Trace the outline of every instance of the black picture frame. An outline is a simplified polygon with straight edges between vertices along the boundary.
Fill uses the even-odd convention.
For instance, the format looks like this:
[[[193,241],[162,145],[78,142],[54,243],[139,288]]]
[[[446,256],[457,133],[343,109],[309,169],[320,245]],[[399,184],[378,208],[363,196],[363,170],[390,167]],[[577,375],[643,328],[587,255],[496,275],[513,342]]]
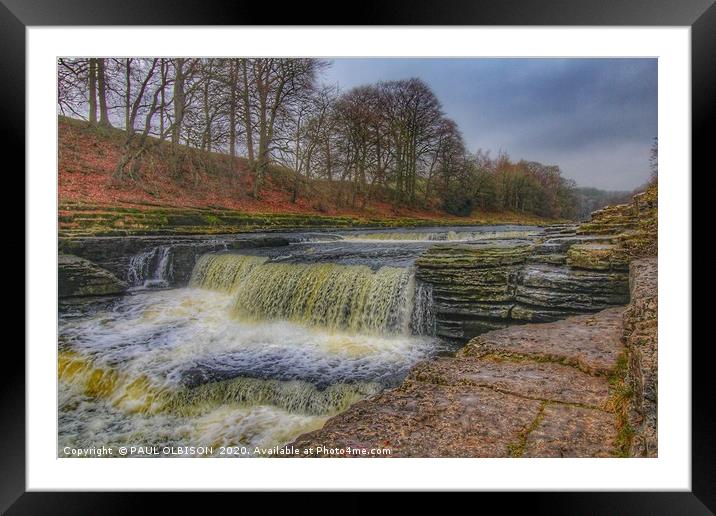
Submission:
[[[690,26],[692,50],[692,145],[693,169],[705,164],[713,145],[708,135],[713,133],[716,89],[716,7],[713,0],[521,0],[431,2],[427,0],[374,1],[370,0],[352,6],[350,25],[527,25]],[[317,23],[316,9],[308,9],[305,3],[287,3],[268,12],[263,2],[168,0],[128,0],[100,3],[96,0],[0,0],[0,70],[4,77],[0,84],[0,101],[5,129],[3,143],[23,167],[25,128],[25,31],[28,26],[79,25],[225,25]],[[716,439],[713,362],[708,359],[710,344],[708,339],[692,345],[692,492],[665,492],[484,494],[479,496],[494,498],[504,510],[527,503],[532,513],[569,514],[635,514],[709,514],[716,510]],[[25,354],[8,339],[5,358],[6,365],[1,376],[3,422],[0,426],[0,510],[12,514],[86,513],[123,514],[146,508],[146,495],[119,493],[25,493]],[[187,508],[184,494],[160,494],[165,511],[174,503]],[[371,509],[353,493],[354,502],[344,499],[342,505],[352,510]],[[345,24],[347,20],[334,20],[320,24]]]

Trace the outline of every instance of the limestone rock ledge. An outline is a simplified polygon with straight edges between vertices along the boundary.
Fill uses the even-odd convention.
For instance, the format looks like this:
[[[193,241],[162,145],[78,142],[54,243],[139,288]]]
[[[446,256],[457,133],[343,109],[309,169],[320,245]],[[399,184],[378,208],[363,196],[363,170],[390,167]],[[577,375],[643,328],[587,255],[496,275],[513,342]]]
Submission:
[[[362,400],[344,412],[328,420],[322,429],[302,435],[289,445],[302,450],[314,449],[312,456],[365,456],[357,454],[337,455],[330,450],[382,449],[391,451],[379,457],[592,457],[657,456],[656,416],[657,368],[657,258],[634,260],[630,267],[631,303],[626,307],[614,307],[596,313],[570,317],[553,323],[519,325],[485,333],[473,339],[453,357],[442,357],[416,364],[401,386]]]
[[[416,365],[402,385],[362,401],[329,420],[322,429],[300,436],[291,446],[302,449],[315,449],[314,456],[332,456],[327,450],[338,448],[390,449],[390,457],[610,457],[623,455],[619,434],[619,414],[613,401],[612,376],[616,373],[624,348],[621,341],[623,308],[614,308],[594,314],[573,317],[549,324],[515,326],[486,333],[474,339],[454,358],[443,357]]]
[[[631,452],[633,456],[656,457],[658,452],[657,435],[658,324],[658,288],[657,259],[653,257],[632,261],[630,275],[631,302],[624,314],[624,338],[629,351],[629,385],[633,394],[633,400],[629,414],[630,424],[634,433]]]
[[[127,288],[127,284],[119,279],[113,274],[90,261],[73,255],[61,254],[58,257],[58,293],[60,298],[69,297],[110,295],[123,293]]]
[[[637,194],[629,204],[608,207],[593,213],[590,221],[580,224],[557,224],[547,227],[533,242],[494,246],[484,243],[442,244],[429,249],[416,261],[416,279],[432,288],[436,317],[437,336],[463,342],[484,332],[526,322],[551,322],[573,315],[590,313],[625,304],[629,301],[629,264],[632,259],[656,254],[658,234],[657,219],[657,185],[653,184],[642,194]]]
[[[623,265],[610,257],[589,257],[581,260],[579,264],[606,261],[590,267],[568,266],[570,258],[566,253],[575,247],[576,243],[592,240],[586,237],[563,236],[549,237],[532,245],[490,246],[482,244],[449,244],[434,246],[423,253],[416,262],[416,279],[431,287],[436,316],[436,334],[441,337],[464,341],[488,331],[526,322],[549,322],[573,315],[588,313],[626,304],[629,300],[628,275]],[[590,246],[599,246],[600,252],[607,244],[583,244]]]

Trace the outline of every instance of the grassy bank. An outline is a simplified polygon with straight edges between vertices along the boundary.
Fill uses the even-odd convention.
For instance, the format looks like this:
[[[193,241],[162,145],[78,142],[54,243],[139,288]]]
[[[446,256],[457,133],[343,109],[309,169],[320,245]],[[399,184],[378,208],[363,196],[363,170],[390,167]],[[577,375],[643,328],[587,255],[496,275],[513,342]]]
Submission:
[[[73,203],[62,203],[59,210],[59,236],[163,235],[168,234],[186,235],[197,234],[224,234],[246,232],[309,229],[330,229],[437,226],[496,224],[518,224],[545,225],[556,221],[515,213],[482,213],[477,216],[464,218],[452,217],[417,218],[413,217],[386,217],[338,215],[329,216],[291,213],[249,213],[219,208],[195,208],[191,209],[166,207],[127,207]]]

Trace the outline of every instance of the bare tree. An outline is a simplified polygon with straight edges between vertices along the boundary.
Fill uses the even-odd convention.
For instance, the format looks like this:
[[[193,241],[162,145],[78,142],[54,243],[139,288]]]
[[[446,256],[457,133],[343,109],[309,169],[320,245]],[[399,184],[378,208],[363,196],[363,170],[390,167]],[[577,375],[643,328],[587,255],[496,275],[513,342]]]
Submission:
[[[105,65],[105,58],[97,58],[96,61],[97,85],[99,105],[99,111],[100,115],[99,124],[105,127],[111,127],[108,113],[107,102],[108,86]]]
[[[83,112],[88,100],[88,89],[89,59],[83,59],[59,58],[57,67],[58,71],[58,107],[61,114],[66,115],[71,115],[78,118],[86,118]]]
[[[382,94],[385,98],[386,114],[390,123],[390,132],[394,145],[396,173],[396,198],[397,202],[406,201],[411,204],[415,204],[419,167],[429,150],[443,116],[440,104],[436,96],[422,80],[413,79],[380,83]]]
[[[89,73],[88,80],[89,86],[88,90],[89,118],[90,123],[95,124],[97,123],[97,72],[96,74],[97,66],[97,59],[93,58],[89,58]]]
[[[135,94],[129,112],[127,132],[120,159],[115,170],[115,177],[122,180],[127,173],[131,178],[135,178],[140,165],[141,159],[151,145],[156,145],[161,142],[166,135],[174,130],[174,126],[170,125],[152,141],[148,138],[152,132],[154,116],[162,108],[161,99],[169,81],[166,75],[162,76],[157,80],[157,72],[160,65],[160,60],[156,58],[151,60],[140,60],[137,69],[142,70],[140,77],[141,81]],[[142,109],[144,113],[144,122],[139,132],[136,127],[136,121]],[[128,91],[125,98],[130,101],[132,94]],[[127,84],[131,87],[131,80]]]
[[[285,135],[277,137],[277,142],[281,142],[277,150],[277,156],[280,162],[294,170],[294,180],[291,200],[295,203],[298,198],[302,179],[308,184],[311,178],[311,171],[316,161],[314,157],[325,136],[326,127],[330,125],[331,110],[335,99],[336,90],[333,86],[314,90],[307,90],[293,99],[284,110],[286,114],[282,131]]]
[[[249,162],[254,174],[252,195],[259,199],[262,183],[268,167],[272,160],[272,153],[276,137],[277,122],[290,100],[313,88],[315,84],[316,73],[324,65],[322,61],[311,59],[293,59],[260,58],[242,60],[241,67],[244,85],[244,116],[246,140],[249,157]]]

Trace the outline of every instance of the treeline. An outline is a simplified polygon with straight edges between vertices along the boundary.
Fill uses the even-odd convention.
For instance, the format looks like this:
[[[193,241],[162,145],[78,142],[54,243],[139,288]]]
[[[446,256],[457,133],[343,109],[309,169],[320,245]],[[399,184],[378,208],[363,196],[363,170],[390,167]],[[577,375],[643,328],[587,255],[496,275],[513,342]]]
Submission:
[[[639,188],[632,192],[628,191],[606,191],[591,187],[582,187],[578,188],[577,193],[579,210],[578,215],[579,220],[588,220],[591,213],[606,206],[612,205],[623,204],[630,202],[634,194],[645,189],[645,186]]]
[[[279,165],[293,170],[292,198],[311,194],[312,185],[327,185],[338,206],[366,207],[372,199],[388,200],[396,206],[441,208],[458,215],[469,215],[474,209],[522,211],[548,217],[575,218],[580,213],[575,185],[561,176],[559,168],[526,161],[514,162],[505,154],[492,158],[486,152],[469,153],[457,124],[443,113],[439,99],[422,80],[414,78],[362,86],[345,92],[319,83],[321,73],[330,63],[318,59],[136,58],[63,58],[58,61],[58,108],[61,114],[82,118],[100,126],[126,128],[126,141],[114,175],[120,180],[136,180],[148,149],[165,141],[174,143],[169,161],[179,170],[188,148],[246,157],[252,179],[250,194],[259,199],[270,166]]]

